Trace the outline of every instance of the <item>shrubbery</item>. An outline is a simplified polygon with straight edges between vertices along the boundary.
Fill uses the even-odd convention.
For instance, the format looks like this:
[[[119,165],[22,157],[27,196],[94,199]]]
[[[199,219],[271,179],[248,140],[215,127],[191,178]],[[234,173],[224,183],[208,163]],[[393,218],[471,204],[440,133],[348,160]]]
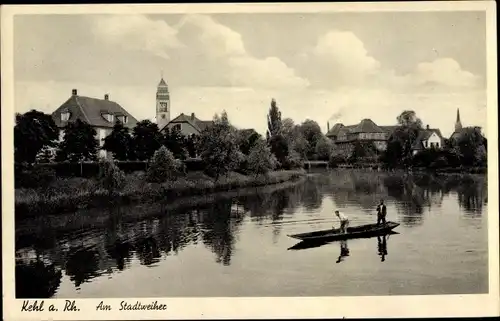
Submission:
[[[146,175],[148,182],[162,183],[168,180],[174,180],[179,165],[176,161],[172,153],[164,146],[163,146],[156,150],[154,154]]]
[[[123,172],[111,161],[105,161],[100,163],[100,171],[98,179],[101,185],[110,195],[122,189],[125,184],[125,176]]]

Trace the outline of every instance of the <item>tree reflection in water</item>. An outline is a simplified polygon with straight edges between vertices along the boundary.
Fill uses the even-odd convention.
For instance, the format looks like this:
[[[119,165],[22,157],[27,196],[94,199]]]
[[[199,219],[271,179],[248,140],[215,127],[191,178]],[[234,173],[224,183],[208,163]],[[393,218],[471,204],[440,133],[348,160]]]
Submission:
[[[23,298],[50,298],[55,294],[61,282],[62,272],[53,264],[46,264],[41,260],[37,258],[37,259],[26,264],[25,263],[16,261],[15,273],[16,287],[16,298],[22,299]]]
[[[68,252],[70,253],[67,259],[65,267],[65,271],[66,273],[74,283],[77,288],[83,283],[87,281],[92,278],[99,276],[102,273],[99,273],[99,255],[96,250],[89,248],[73,248]]]
[[[480,215],[487,203],[487,183],[484,175],[449,175],[405,174],[363,171],[334,170],[326,174],[308,176],[305,182],[282,189],[262,188],[244,196],[217,199],[208,205],[198,206],[189,206],[159,213],[156,218],[127,223],[122,221],[122,211],[133,211],[129,208],[109,209],[108,220],[103,228],[88,228],[77,232],[53,230],[50,226],[37,228],[16,235],[16,250],[32,249],[48,258],[50,265],[39,261],[28,263],[16,263],[16,273],[24,277],[16,277],[17,296],[46,297],[53,296],[60,282],[60,269],[64,269],[76,287],[106,271],[127,269],[135,258],[141,265],[152,265],[190,245],[201,241],[205,247],[215,254],[216,262],[226,266],[230,264],[239,230],[245,216],[249,216],[253,221],[272,221],[273,242],[277,242],[283,227],[280,223],[285,217],[294,215],[299,207],[315,211],[323,206],[323,198],[330,196],[337,207],[355,208],[373,213],[376,205],[381,198],[396,209],[402,224],[411,227],[422,223],[423,213],[441,205],[444,195],[455,194],[461,208],[470,215]],[[387,240],[385,236],[377,237],[377,252],[383,262],[387,259]],[[340,242],[340,262],[350,254],[346,243]],[[28,289],[26,285],[31,283],[38,286]],[[86,246],[82,246],[84,238]]]

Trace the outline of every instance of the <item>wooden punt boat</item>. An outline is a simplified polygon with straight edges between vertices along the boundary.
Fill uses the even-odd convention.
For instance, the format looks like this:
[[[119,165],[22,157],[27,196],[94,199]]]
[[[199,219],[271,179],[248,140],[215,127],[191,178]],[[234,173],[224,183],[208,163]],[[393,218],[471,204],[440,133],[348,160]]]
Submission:
[[[330,229],[298,234],[292,235],[288,236],[294,238],[304,241],[324,241],[343,240],[347,239],[360,238],[371,237],[388,233],[393,229],[400,225],[399,223],[391,222],[390,221],[383,225],[372,224],[350,227],[348,227],[346,233],[341,233],[340,229]]]

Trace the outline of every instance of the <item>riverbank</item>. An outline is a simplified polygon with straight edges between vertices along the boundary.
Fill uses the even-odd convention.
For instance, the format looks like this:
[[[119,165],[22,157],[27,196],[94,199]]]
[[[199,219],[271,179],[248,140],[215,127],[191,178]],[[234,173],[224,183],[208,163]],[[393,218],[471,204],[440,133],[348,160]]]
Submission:
[[[15,189],[15,207],[16,219],[37,216],[44,216],[72,212],[84,209],[107,207],[115,205],[126,205],[141,202],[172,202],[179,198],[231,191],[242,188],[252,188],[278,184],[298,180],[306,174],[303,170],[272,171],[265,176],[248,176],[232,172],[216,181],[212,178],[200,172],[189,172],[185,177],[181,177],[174,181],[168,181],[164,183],[147,183],[143,172],[138,172],[126,176],[126,183],[123,189],[117,192],[110,198],[106,190],[101,189],[96,179],[74,178],[58,178],[45,189],[41,190],[31,189]]]

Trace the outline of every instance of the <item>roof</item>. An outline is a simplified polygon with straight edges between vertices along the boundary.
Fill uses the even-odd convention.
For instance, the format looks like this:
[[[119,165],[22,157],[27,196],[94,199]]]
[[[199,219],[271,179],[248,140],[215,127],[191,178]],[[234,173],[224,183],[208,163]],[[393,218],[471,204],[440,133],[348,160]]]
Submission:
[[[386,132],[379,127],[370,119],[363,119],[356,127],[352,129],[351,133],[383,133]]]
[[[158,85],[159,86],[167,86],[167,85],[163,78],[162,77]]]
[[[112,128],[116,122],[110,122],[104,118],[104,114],[111,114],[115,116],[128,116],[128,121],[124,125],[125,127],[132,128],[136,125],[137,121],[138,120],[117,103],[111,100],[99,99],[83,96],[73,95],[64,103],[52,113],[52,117],[55,123],[58,127],[62,127],[66,126],[68,122],[73,122],[79,119],[95,127],[107,127]],[[66,110],[70,112],[70,117],[68,121],[61,121],[61,113]]]
[[[389,133],[392,133],[399,127],[401,126],[397,125],[393,125],[391,126],[377,126],[379,127],[385,131]]]
[[[180,115],[173,119],[166,125],[160,130],[163,130],[168,124],[173,123],[188,123],[200,132],[207,128],[209,126],[213,124],[213,121],[207,121],[201,120],[196,117],[194,113],[191,114],[191,116],[186,115],[182,112]]]
[[[340,128],[342,128],[344,125],[340,123],[337,123],[330,129],[326,135],[327,137],[332,136],[337,136],[339,132]]]

